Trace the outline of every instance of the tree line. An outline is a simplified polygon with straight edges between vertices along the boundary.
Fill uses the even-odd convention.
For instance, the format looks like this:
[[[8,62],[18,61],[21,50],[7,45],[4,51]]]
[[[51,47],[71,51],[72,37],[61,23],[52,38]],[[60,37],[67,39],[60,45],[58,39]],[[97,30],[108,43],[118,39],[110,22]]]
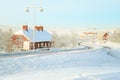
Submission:
[[[68,33],[63,33],[61,34],[54,32],[52,34],[52,39],[54,47],[59,48],[65,48],[74,47],[81,44],[81,42],[80,35],[77,33],[72,32],[67,34]]]

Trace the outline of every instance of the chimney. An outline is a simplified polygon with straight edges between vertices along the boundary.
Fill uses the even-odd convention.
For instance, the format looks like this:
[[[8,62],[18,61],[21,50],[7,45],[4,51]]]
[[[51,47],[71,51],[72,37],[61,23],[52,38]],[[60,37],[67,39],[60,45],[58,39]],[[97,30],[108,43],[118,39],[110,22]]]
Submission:
[[[35,26],[35,30],[39,31],[39,30],[38,26]]]
[[[23,25],[22,29],[26,31],[28,31],[28,26],[27,25]]]
[[[39,26],[39,30],[43,31],[43,26]]]
[[[43,31],[43,26],[35,26],[35,30],[39,31]]]

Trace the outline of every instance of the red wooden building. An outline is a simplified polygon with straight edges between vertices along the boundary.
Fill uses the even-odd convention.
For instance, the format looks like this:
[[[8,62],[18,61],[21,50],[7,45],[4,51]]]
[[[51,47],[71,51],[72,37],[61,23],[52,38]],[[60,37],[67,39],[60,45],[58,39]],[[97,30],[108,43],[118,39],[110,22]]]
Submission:
[[[51,34],[47,32],[47,31],[43,29],[43,26],[35,26],[35,29],[34,30],[30,29],[29,29],[27,25],[24,25],[20,30],[15,32],[12,37],[13,41],[13,42],[16,46],[16,48],[19,48],[24,50],[28,50],[40,48],[48,48],[52,46],[51,38],[52,38]]]

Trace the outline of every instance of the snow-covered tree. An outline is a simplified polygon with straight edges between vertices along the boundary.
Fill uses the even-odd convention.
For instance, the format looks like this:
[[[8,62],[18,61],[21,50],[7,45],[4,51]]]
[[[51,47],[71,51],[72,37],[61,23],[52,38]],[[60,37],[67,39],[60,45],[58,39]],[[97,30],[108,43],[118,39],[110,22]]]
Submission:
[[[62,47],[66,48],[69,47],[73,47],[77,45],[78,45],[80,38],[79,34],[75,33],[66,33],[58,34],[55,32],[53,32],[52,37],[53,35],[53,39],[52,39],[54,43],[54,47],[62,48]]]
[[[120,29],[115,30],[110,36],[109,39],[110,40],[114,42],[119,42],[120,44]]]
[[[6,51],[8,52],[12,52],[13,51],[13,47],[12,38],[13,33],[11,28],[9,28],[7,32],[7,35],[5,35],[9,37],[7,38],[6,39],[7,44],[5,45],[6,47]]]
[[[53,46],[55,47],[59,47],[59,40],[60,42],[59,35],[55,32],[53,32],[52,35]]]
[[[4,37],[2,29],[0,29],[0,50],[3,50],[4,48],[4,44],[3,39]]]
[[[12,37],[13,33],[11,28],[10,27],[7,31],[3,32],[3,36],[2,41],[4,48],[4,50],[8,52],[12,52],[13,50]]]
[[[80,35],[78,33],[72,32],[71,31],[70,37],[70,41],[72,46],[74,47],[74,46],[78,45],[78,44],[80,41]]]
[[[70,46],[70,35],[66,34],[62,34],[61,36],[60,34],[60,39],[59,43],[60,41],[59,46],[62,47],[66,48]]]

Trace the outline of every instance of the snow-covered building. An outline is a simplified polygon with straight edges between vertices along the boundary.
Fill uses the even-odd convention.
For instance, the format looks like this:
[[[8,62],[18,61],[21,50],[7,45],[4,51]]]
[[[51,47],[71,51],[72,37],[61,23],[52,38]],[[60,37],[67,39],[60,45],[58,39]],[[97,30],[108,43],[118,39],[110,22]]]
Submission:
[[[23,28],[19,30],[14,33],[12,37],[14,45],[15,44],[16,44],[15,47],[20,48],[24,50],[28,50],[40,48],[47,48],[51,47],[52,44],[51,39],[52,37],[50,33],[47,33],[49,32],[45,30],[44,31],[43,26],[35,26],[35,29],[33,30],[27,27],[29,26],[25,25],[22,27]]]

